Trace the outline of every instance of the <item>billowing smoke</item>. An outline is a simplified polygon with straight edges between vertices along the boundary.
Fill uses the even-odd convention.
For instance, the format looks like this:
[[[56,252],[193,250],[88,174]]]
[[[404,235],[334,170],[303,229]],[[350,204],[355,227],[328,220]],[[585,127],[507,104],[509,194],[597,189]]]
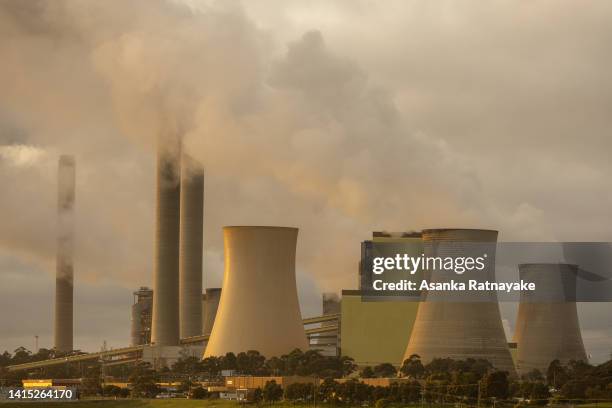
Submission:
[[[271,6],[222,2],[188,2],[152,0],[88,2],[4,0],[0,5],[0,177],[4,192],[0,202],[0,230],[0,251],[53,271],[55,166],[58,153],[74,154],[78,163],[75,265],[77,280],[135,286],[150,282],[153,254],[155,149],[159,137],[183,137],[185,150],[206,166],[205,286],[220,285],[223,225],[287,225],[299,227],[298,267],[301,283],[314,293],[355,287],[359,245],[375,229],[399,230],[426,227],[457,226],[501,229],[500,239],[608,239],[609,231],[602,220],[609,219],[612,197],[608,187],[611,167],[600,151],[609,151],[609,118],[601,110],[611,83],[603,68],[605,12],[593,6],[591,14],[580,8],[581,21],[575,23],[572,3],[539,3],[537,9],[517,11],[505,3],[494,8],[475,1],[462,8],[401,2],[381,8],[356,2],[315,2],[310,11],[292,2]],[[568,28],[557,42],[554,35],[561,26]]]

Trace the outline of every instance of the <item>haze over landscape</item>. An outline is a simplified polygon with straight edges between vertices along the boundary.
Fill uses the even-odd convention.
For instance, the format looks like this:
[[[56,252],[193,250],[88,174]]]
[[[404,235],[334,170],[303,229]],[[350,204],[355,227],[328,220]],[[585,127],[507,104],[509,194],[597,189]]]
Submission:
[[[105,339],[113,348],[128,344],[131,292],[139,286],[152,284],[155,142],[159,134],[183,134],[186,150],[205,165],[205,287],[220,286],[223,269],[222,225],[285,225],[298,227],[298,284],[303,317],[320,313],[320,292],[356,288],[359,243],[377,229],[394,231],[447,226],[497,229],[502,241],[612,241],[610,175],[612,79],[608,39],[612,33],[612,3],[556,1],[508,2],[397,1],[229,2],[148,0],[91,2],[3,0],[0,4],[0,181],[4,189],[0,199],[0,351],[23,345],[32,349],[37,334],[42,347],[51,347],[55,260],[57,156],[62,153],[74,154],[77,162],[75,277],[75,348],[97,350]],[[611,304],[580,304],[584,343],[595,363],[609,358],[612,330]],[[513,328],[516,305],[501,305],[509,332]]]

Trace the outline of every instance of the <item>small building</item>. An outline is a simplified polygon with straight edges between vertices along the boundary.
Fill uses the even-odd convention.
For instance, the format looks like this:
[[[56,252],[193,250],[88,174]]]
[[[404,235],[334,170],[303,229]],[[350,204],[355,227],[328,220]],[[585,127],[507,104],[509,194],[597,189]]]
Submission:
[[[233,376],[225,378],[225,387],[228,389],[235,389],[233,390],[244,389],[249,390],[259,388],[264,388],[266,383],[270,381],[274,381],[283,388],[295,383],[310,383],[314,384],[318,381],[314,377],[298,376]]]
[[[408,378],[392,377],[387,378],[364,378],[358,379],[358,381],[365,384],[370,386],[381,387],[388,387],[394,384],[398,384],[409,383],[414,380]],[[339,383],[344,383],[353,379],[349,379],[343,378],[334,380]]]
[[[57,387],[61,388],[76,387],[81,385],[81,379],[22,379],[22,384],[23,388],[46,388]]]

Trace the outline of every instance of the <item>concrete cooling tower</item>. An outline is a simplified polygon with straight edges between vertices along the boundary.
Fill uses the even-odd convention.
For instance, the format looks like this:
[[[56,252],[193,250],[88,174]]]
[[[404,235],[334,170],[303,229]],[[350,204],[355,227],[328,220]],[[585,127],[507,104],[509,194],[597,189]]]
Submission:
[[[404,360],[417,353],[425,364],[436,358],[451,358],[457,360],[463,360],[469,358],[486,359],[496,368],[516,375],[504,331],[496,295],[486,292],[479,298],[471,298],[452,302],[443,300],[449,295],[430,291],[424,295],[424,301],[420,304],[409,342],[404,355]],[[495,281],[495,245],[497,238],[497,231],[464,229],[433,229],[422,231],[425,257],[438,257],[483,256],[482,251],[486,249],[487,257],[484,269],[479,272],[473,270],[462,275],[467,279],[473,279]],[[452,271],[432,269],[427,273],[429,282],[445,282],[460,277]]]
[[[204,357],[225,355],[228,351],[236,353],[255,349],[267,357],[279,356],[295,349],[307,350],[308,343],[302,323],[296,287],[295,262],[298,228],[242,226],[244,227],[224,227],[224,255],[225,265],[223,289],[215,322],[208,344],[204,353]]]
[[[207,288],[206,292],[203,296],[203,308],[202,306],[203,313],[202,328],[203,326],[202,334],[210,334],[212,331],[219,305],[222,291],[221,288]]]
[[[202,335],[202,305],[201,301],[202,293],[203,229],[204,177],[204,170],[202,166],[189,156],[184,154],[182,162],[181,177],[180,241],[179,281],[180,303],[180,338]]]
[[[179,344],[179,258],[180,200],[180,142],[178,138],[174,141],[160,140],[158,148],[157,167],[157,192],[155,243],[154,287],[151,342],[159,346],[175,346]]]
[[[553,360],[557,359],[564,363],[574,360],[588,360],[581,335],[575,299],[577,266],[565,264],[524,264],[519,266],[520,279],[530,282],[534,282],[536,287],[535,291],[521,293],[521,298],[513,341],[517,343],[517,369],[520,374],[525,374],[535,369],[545,374],[549,365]]]
[[[75,188],[75,160],[73,156],[63,155],[59,158],[58,181],[58,230],[57,241],[55,309],[54,330],[54,346],[57,351],[68,352],[73,350],[73,251]]]

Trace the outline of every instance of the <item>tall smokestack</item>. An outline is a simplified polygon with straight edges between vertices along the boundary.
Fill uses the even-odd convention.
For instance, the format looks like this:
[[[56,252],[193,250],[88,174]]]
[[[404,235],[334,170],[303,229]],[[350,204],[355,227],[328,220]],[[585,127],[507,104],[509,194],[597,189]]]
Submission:
[[[58,224],[56,270],[55,318],[54,337],[54,346],[57,351],[68,352],[73,350],[73,256],[75,185],[75,160],[73,156],[63,155],[59,158],[58,179]]]
[[[514,340],[517,344],[517,368],[520,374],[525,374],[536,369],[545,374],[550,363],[556,359],[565,364],[572,360],[581,361],[587,361],[587,357],[582,339],[575,300],[576,292],[576,280],[578,269],[576,265],[560,264],[523,264],[519,266],[520,279],[535,283],[535,291],[522,292],[519,307]]]
[[[203,221],[204,181],[204,169],[197,161],[183,153],[181,175],[180,241],[180,277],[179,281],[180,295],[180,338],[202,335],[202,277]]]
[[[224,228],[224,253],[225,267],[223,285],[219,307],[210,338],[205,350],[204,357],[224,355],[228,352],[237,352],[256,350],[266,357],[282,356],[297,348],[306,351],[308,344],[301,318],[296,285],[295,262],[298,229],[281,227],[235,226]]]
[[[463,360],[470,358],[488,360],[497,370],[508,371],[512,376],[516,374],[502,324],[496,293],[473,294],[474,301],[453,302],[448,300],[449,295],[433,291],[426,294],[425,301],[420,304],[407,349],[404,356],[404,360],[415,354],[419,355],[424,364],[431,362],[435,358],[448,358]],[[473,256],[481,256],[485,247],[488,258],[482,271],[470,270],[469,279],[495,281],[495,247],[497,239],[497,231],[470,229],[432,229],[423,231],[424,256],[442,257]],[[461,279],[459,275],[450,274],[442,269],[432,269],[429,282],[447,282],[451,279]]]
[[[157,163],[157,193],[154,282],[152,330],[152,343],[161,346],[175,346],[179,344],[179,241],[180,219],[180,138],[159,140]]]

